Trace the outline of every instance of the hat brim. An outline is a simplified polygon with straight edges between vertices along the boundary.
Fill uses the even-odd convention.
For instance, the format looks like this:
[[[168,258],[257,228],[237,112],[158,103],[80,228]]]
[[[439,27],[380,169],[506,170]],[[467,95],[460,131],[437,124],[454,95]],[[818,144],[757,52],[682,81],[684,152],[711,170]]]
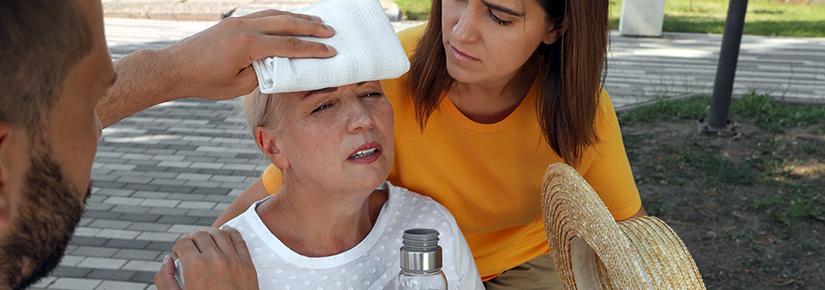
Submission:
[[[641,217],[617,223],[597,194],[573,168],[563,164],[552,164],[546,170],[542,190],[542,206],[546,231],[550,247],[555,253],[555,263],[566,289],[706,289],[691,255],[679,237],[666,223],[655,217]]]

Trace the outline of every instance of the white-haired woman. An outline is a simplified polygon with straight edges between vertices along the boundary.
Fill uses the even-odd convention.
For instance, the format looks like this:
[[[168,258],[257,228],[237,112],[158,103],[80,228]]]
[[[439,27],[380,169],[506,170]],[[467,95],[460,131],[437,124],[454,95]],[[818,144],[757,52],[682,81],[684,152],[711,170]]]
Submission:
[[[394,154],[393,121],[392,109],[378,81],[368,81],[334,88],[272,95],[253,94],[244,98],[244,111],[256,142],[262,153],[283,172],[283,186],[278,193],[256,202],[245,212],[226,224],[240,231],[249,248],[262,289],[394,289],[395,278],[399,271],[399,251],[403,231],[412,228],[433,228],[439,230],[444,256],[444,271],[451,289],[483,289],[472,255],[454,219],[446,209],[431,199],[393,185],[386,181],[391,169]]]

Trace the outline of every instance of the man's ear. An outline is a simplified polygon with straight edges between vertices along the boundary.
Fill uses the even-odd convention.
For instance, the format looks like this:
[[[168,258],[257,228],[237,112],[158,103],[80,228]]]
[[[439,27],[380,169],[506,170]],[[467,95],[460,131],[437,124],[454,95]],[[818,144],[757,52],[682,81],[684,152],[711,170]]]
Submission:
[[[11,154],[15,154],[12,150],[11,141],[13,132],[11,124],[4,122],[0,122],[0,233],[8,226],[10,214],[10,189],[9,182],[11,174]]]
[[[258,126],[254,130],[256,143],[261,151],[266,155],[273,165],[282,170],[289,167],[289,163],[279,146],[277,141],[279,141],[272,129]]]
[[[547,21],[546,31],[544,36],[542,40],[543,43],[549,45],[555,43],[563,34],[565,32],[564,21],[558,22],[554,22],[552,19]]]

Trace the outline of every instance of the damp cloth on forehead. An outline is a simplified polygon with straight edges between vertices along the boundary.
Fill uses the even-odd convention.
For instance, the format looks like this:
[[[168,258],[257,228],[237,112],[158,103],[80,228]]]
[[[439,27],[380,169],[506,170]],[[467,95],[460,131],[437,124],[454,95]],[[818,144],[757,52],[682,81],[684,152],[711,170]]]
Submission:
[[[409,61],[393,29],[378,0],[325,0],[296,12],[318,16],[323,19],[324,23],[333,27],[336,31],[334,36],[329,38],[299,37],[303,39],[318,42],[333,46],[337,52],[336,56],[325,59],[304,58],[300,59],[291,59],[279,57],[270,57],[252,62],[258,78],[260,91],[267,94],[313,90],[340,86],[367,81],[397,78],[404,74],[409,68]]]

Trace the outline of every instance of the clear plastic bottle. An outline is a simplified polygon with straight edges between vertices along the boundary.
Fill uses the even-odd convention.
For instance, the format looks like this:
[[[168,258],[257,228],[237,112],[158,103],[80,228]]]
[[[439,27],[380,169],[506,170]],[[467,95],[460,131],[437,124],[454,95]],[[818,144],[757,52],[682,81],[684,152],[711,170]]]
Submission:
[[[448,290],[446,277],[442,271],[442,250],[438,243],[438,231],[431,229],[409,229],[404,232],[403,237],[403,245],[400,250],[401,260],[401,270],[397,278],[396,285],[396,290]]]

